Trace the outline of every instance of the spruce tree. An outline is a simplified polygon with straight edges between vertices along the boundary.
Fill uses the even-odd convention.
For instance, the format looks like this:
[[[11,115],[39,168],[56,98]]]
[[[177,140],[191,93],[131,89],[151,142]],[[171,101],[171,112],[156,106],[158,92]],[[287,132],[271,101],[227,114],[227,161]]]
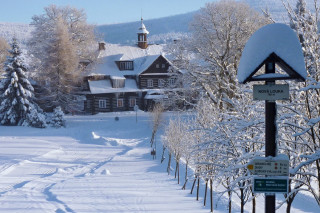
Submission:
[[[59,128],[64,127],[66,126],[66,122],[64,118],[64,114],[60,106],[59,106],[55,108],[53,112],[52,118],[49,122],[52,127]]]
[[[27,78],[25,72],[27,71],[27,67],[24,61],[20,47],[16,39],[14,37],[9,52],[11,56],[6,59],[5,66],[5,72],[2,79],[0,83],[0,99],[1,103],[0,108],[0,125],[8,125],[29,126],[42,128],[46,127],[45,117],[38,105],[34,101],[34,89]]]

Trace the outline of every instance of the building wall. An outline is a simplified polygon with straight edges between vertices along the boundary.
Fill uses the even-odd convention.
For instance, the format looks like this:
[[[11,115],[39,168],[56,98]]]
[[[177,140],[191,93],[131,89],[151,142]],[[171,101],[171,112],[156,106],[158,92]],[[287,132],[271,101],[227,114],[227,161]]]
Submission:
[[[100,112],[108,112],[129,111],[133,111],[134,109],[134,104],[130,105],[130,99],[135,99],[135,105],[139,105],[139,109],[144,109],[144,107],[142,99],[143,95],[138,93],[120,93],[116,94],[110,93],[112,94],[98,94],[94,95],[88,94],[86,98],[87,99],[84,104],[85,106],[84,108],[86,113],[95,114],[99,113]],[[105,100],[105,107],[101,108],[99,105],[99,100]],[[122,99],[123,106],[119,107],[118,106],[118,99]]]

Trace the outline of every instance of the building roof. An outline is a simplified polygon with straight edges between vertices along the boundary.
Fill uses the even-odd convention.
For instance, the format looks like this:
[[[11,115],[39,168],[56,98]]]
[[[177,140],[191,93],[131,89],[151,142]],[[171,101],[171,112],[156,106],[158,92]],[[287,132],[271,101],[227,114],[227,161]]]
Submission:
[[[138,89],[136,82],[134,79],[126,79],[124,88],[112,88],[112,85],[110,79],[105,79],[107,80],[90,80],[88,81],[91,94],[99,94],[108,93],[127,92],[138,92],[142,90]]]
[[[137,33],[141,34],[139,33],[145,34],[149,34],[149,30],[148,32],[144,24],[142,23],[141,22],[141,27],[139,29]]]
[[[99,61],[88,75],[99,75],[116,76],[135,75],[139,75],[149,67],[159,56],[163,54],[163,45],[149,45],[147,49],[142,49],[135,45],[128,46],[116,44],[105,44],[105,50],[101,50],[98,57]],[[116,61],[133,61],[133,70],[122,70],[120,71]]]

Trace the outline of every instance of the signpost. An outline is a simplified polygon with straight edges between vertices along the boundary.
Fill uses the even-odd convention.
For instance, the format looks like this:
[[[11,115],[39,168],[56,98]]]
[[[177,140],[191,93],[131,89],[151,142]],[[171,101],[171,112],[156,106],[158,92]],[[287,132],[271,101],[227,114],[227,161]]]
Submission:
[[[268,178],[259,178],[255,177],[253,183],[253,192],[256,193],[288,193],[288,177],[284,178],[276,178],[272,177]]]
[[[254,33],[247,42],[241,56],[237,74],[239,83],[246,83],[252,81],[264,81],[266,85],[255,85],[253,89],[254,100],[265,100],[265,159],[254,160],[247,165],[252,174],[270,177],[254,177],[254,192],[265,193],[265,213],[275,213],[275,193],[288,193],[288,175],[289,161],[268,161],[268,158],[277,156],[277,145],[276,104],[276,100],[289,100],[289,89],[288,85],[277,85],[275,81],[284,80],[292,80],[305,81],[307,74],[305,67],[304,58],[300,42],[295,32],[288,26],[284,24],[271,24],[263,27]],[[265,73],[258,76],[258,71],[265,66]],[[283,72],[276,73],[276,65],[280,67]],[[283,175],[284,178],[275,178],[279,175]],[[287,56],[289,52],[291,57]]]
[[[288,176],[289,174],[289,161],[287,160],[277,160],[257,159],[253,159],[247,166],[247,167],[253,175],[265,175],[284,176]]]
[[[289,85],[287,84],[269,84],[267,85],[253,85],[253,99],[256,100],[266,100],[270,101],[281,100],[288,100],[289,98]]]

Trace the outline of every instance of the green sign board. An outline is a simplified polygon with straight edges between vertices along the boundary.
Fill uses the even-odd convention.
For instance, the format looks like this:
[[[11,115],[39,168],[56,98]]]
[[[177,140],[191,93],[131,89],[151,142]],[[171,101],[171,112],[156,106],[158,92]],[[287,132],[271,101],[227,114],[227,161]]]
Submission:
[[[288,193],[288,178],[281,178],[277,179],[273,178],[254,178],[254,190],[252,190],[256,193]]]

